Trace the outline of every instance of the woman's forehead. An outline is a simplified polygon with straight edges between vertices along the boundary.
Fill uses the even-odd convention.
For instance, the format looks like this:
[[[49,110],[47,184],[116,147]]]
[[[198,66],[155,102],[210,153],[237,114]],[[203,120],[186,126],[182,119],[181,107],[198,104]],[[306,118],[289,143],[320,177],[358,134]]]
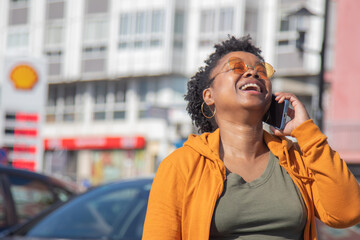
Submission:
[[[251,53],[242,51],[237,51],[235,52],[231,52],[227,54],[221,58],[217,65],[220,66],[218,65],[222,66],[225,63],[232,57],[236,57],[240,58],[247,64],[254,65],[262,61],[255,55]]]

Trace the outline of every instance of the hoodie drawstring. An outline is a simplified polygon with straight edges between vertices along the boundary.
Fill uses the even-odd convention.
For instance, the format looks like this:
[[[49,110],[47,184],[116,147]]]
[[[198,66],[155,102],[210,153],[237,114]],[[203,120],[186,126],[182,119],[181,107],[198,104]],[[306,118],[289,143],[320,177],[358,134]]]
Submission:
[[[286,145],[285,147],[284,145],[283,150],[285,154],[287,165],[292,174],[304,182],[310,181],[314,181],[314,178],[312,177],[308,177],[297,173],[293,171],[292,167],[291,166],[289,153],[288,153]]]

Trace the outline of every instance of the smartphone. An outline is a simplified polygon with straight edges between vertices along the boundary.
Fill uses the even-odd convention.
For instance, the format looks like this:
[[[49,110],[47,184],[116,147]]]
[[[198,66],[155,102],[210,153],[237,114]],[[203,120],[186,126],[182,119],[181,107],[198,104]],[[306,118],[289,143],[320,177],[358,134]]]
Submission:
[[[289,105],[289,100],[285,100],[284,102],[280,103],[278,103],[275,99],[275,95],[272,95],[272,99],[270,107],[268,112],[264,117],[263,121],[268,124],[278,129],[283,130],[285,126],[286,123],[287,113]]]

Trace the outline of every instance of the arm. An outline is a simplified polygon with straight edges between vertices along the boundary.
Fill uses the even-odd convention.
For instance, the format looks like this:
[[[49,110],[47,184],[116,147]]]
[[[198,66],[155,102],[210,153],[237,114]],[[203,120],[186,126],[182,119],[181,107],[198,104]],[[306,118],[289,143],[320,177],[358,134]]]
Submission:
[[[331,149],[327,141],[327,138],[313,122],[312,120],[308,120],[294,130],[291,135],[296,138],[303,154],[305,164],[311,172],[315,180],[312,184],[314,204],[317,217],[323,222],[330,226],[339,228],[352,226],[360,222],[360,186],[353,175],[347,167],[346,163],[342,160],[337,152]]]
[[[347,227],[360,222],[360,188],[359,184],[347,167],[346,163],[342,160],[337,152],[331,149],[327,141],[327,138],[313,122],[310,118],[303,104],[291,93],[275,93],[277,101],[282,102],[288,98],[293,108],[289,110],[288,114],[292,120],[287,123],[283,131],[272,128],[275,135],[282,136],[292,136],[296,138],[301,149],[305,165],[309,170],[315,180],[312,184],[312,191],[316,216],[322,221],[332,227]]]
[[[183,186],[186,184],[184,178],[173,164],[169,158],[166,158],[160,165],[155,176],[154,181],[151,188],[143,232],[143,240],[157,239],[168,240],[181,239],[181,226]]]

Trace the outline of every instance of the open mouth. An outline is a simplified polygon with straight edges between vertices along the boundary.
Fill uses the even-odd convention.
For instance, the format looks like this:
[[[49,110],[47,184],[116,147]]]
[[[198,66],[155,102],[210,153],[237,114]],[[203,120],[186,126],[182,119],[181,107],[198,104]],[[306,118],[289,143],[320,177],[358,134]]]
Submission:
[[[254,83],[248,83],[246,84],[241,86],[240,89],[242,91],[255,91],[261,93],[262,91],[261,92],[261,87],[258,85]]]

